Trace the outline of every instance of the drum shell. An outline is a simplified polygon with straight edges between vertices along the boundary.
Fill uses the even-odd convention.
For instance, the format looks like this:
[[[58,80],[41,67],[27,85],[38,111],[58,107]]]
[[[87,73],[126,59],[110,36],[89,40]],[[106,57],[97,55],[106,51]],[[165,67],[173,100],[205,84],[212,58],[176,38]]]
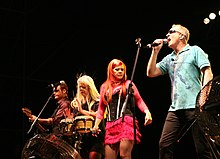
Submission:
[[[28,140],[24,147],[22,151],[21,159],[28,159],[33,156],[36,156],[41,158],[42,159],[82,159],[78,152],[69,144],[63,140],[57,137],[56,135],[52,134],[37,134],[32,138]]]
[[[94,123],[94,118],[91,116],[76,116],[74,120],[75,124],[75,130],[80,133],[89,133],[93,127]]]
[[[74,134],[75,130],[75,124],[74,120],[70,119],[68,120],[65,119],[61,120],[61,121],[59,125],[60,129],[59,127],[60,131],[60,133],[63,135],[68,136],[72,136]]]

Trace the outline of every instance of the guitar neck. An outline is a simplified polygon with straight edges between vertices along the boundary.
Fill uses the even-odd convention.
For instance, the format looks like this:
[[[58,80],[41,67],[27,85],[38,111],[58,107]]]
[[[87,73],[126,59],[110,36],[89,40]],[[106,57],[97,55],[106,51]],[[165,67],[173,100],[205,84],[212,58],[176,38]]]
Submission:
[[[26,114],[27,117],[31,117],[32,115],[32,113],[30,109],[26,108],[22,108],[23,113]],[[37,120],[36,125],[37,127],[40,131],[42,133],[46,132],[46,130]]]

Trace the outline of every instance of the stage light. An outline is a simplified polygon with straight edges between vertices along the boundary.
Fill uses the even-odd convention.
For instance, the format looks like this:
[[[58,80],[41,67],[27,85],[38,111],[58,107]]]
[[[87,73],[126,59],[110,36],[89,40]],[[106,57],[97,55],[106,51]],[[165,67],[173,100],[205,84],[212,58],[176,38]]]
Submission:
[[[220,11],[218,12],[219,14],[220,17]]]
[[[210,20],[209,18],[205,18],[203,22],[205,23],[203,24],[207,24],[211,21]]]
[[[214,13],[210,13],[209,16],[210,19],[213,20],[216,18],[216,14]]]

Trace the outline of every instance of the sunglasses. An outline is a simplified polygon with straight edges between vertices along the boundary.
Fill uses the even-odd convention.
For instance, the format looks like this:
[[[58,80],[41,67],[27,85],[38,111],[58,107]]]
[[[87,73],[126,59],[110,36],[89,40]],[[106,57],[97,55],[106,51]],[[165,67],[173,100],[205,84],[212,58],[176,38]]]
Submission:
[[[167,32],[170,34],[178,32],[178,33],[182,34],[182,33],[176,30],[172,29],[171,29]]]

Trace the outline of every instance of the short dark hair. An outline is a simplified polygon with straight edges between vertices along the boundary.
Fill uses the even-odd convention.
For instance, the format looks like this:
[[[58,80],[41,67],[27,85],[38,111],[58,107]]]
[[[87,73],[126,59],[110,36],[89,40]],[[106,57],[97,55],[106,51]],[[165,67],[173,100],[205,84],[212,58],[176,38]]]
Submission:
[[[66,89],[67,93],[68,91],[68,87],[66,83],[64,82],[66,81],[60,81],[56,83],[55,86],[55,87],[60,86],[61,90]]]

